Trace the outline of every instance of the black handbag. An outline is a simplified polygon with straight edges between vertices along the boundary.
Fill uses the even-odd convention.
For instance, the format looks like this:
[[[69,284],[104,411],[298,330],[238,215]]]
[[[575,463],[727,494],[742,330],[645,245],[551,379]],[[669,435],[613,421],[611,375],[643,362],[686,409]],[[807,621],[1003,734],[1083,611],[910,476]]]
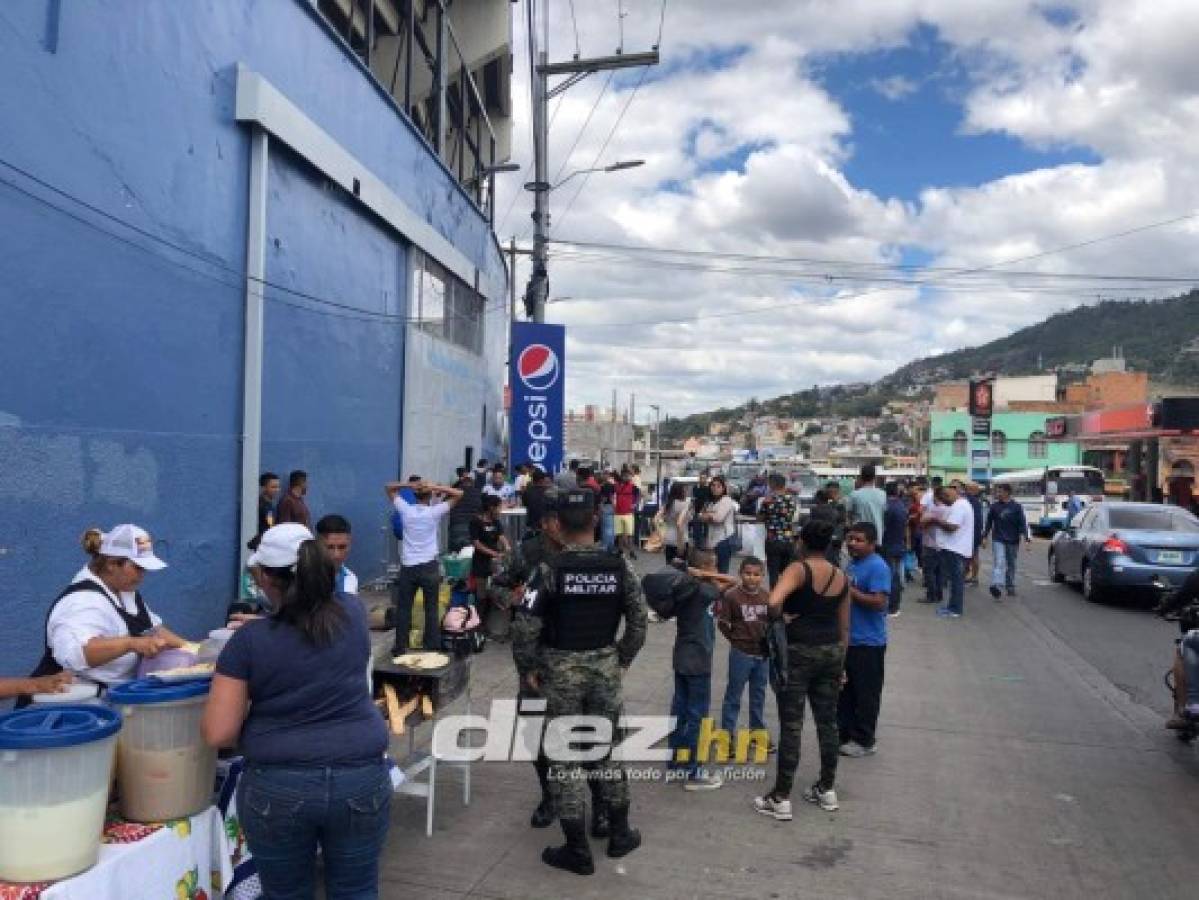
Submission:
[[[762,640],[764,653],[768,660],[768,674],[771,687],[777,695],[788,687],[788,644],[785,622],[780,618],[767,621],[765,634]]]

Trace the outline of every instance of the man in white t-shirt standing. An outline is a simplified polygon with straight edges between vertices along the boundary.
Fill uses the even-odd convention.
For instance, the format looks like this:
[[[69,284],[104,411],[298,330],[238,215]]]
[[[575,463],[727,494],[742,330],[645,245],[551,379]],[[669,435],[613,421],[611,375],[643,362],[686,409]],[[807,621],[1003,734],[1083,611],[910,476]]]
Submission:
[[[948,508],[943,518],[935,521],[932,526],[937,534],[942,580],[948,587],[949,595],[947,604],[937,611],[938,617],[959,619],[964,611],[964,588],[965,570],[974,554],[974,511],[968,500],[961,495],[955,484],[942,488]]]
[[[401,655],[409,650],[412,610],[417,590],[421,590],[424,609],[423,650],[440,650],[439,598],[441,579],[439,560],[439,533],[441,521],[458,502],[464,493],[456,488],[428,483],[418,476],[410,476],[407,486],[414,492],[416,503],[409,503],[400,492],[403,482],[391,482],[384,487],[387,495],[403,522],[403,538],[401,544],[401,567],[398,581],[392,591],[395,608],[396,638],[392,655]]]

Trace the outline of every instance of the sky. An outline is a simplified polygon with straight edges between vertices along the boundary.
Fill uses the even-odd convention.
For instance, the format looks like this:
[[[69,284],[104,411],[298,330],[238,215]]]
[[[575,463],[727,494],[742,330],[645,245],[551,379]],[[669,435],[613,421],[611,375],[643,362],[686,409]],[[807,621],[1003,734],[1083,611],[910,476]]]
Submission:
[[[592,75],[551,102],[549,169],[555,183],[578,169],[644,159],[637,169],[575,177],[550,194],[552,240],[551,248],[549,321],[567,325],[567,405],[610,404],[614,389],[623,408],[634,393],[641,422],[653,403],[672,416],[784,394],[819,384],[875,380],[913,359],[993,340],[1065,308],[1110,299],[1175,295],[1198,283],[1199,217],[1172,221],[1199,212],[1199,159],[1189,147],[1199,125],[1199,6],[1191,0],[767,0],[752,4],[682,0],[662,0],[574,0],[537,0],[537,11],[549,10],[550,60],[646,51],[660,40],[661,64],[648,69]],[[498,177],[497,235],[529,245],[532,175],[525,3],[514,3],[513,158],[525,171]],[[518,293],[528,279],[518,268]]]

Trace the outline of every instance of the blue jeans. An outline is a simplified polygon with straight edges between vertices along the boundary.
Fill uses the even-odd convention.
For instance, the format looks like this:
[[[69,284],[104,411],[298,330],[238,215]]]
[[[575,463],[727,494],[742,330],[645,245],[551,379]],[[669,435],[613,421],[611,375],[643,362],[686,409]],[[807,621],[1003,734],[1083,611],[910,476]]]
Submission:
[[[323,856],[325,895],[330,900],[373,900],[379,896],[379,859],[388,831],[392,784],[383,760],[362,766],[302,767],[248,764],[238,787],[238,806],[249,847],[255,860],[265,896],[274,900],[311,900],[315,893],[315,865],[318,843]]]
[[[670,714],[676,721],[675,729],[669,736],[668,745],[672,752],[669,769],[683,769],[691,776],[699,769],[696,761],[698,740],[701,720],[708,715],[711,696],[711,674],[689,676],[674,672],[674,691]],[[685,747],[689,752],[688,762],[678,762],[674,752]]]
[[[923,575],[926,592],[926,600],[930,603],[941,603],[943,594],[942,585],[943,576],[941,562],[941,552],[935,548],[925,548],[923,559]]]
[[[714,548],[717,560],[717,571],[723,574],[728,574],[732,558],[734,554],[730,537],[718,542]]]
[[[1014,591],[1018,557],[1019,553],[1019,543],[1009,543],[997,541],[992,541],[993,555],[993,568],[991,582],[992,586],[1004,586],[1010,591]]]
[[[900,610],[906,567],[905,563],[906,551],[900,550],[898,551],[888,551],[886,556],[887,562],[891,570],[891,587],[888,606],[888,613],[894,613]]]
[[[751,729],[765,729],[764,708],[768,678],[768,660],[764,657],[749,655],[730,645],[728,661],[728,679],[721,712],[721,728],[732,734],[736,729],[740,711],[741,697],[748,681],[749,687],[749,724]]]
[[[601,506],[601,542],[606,549],[611,550],[615,547],[615,520],[614,507],[606,504]]]
[[[964,585],[965,567],[969,560],[950,550],[941,550],[939,553],[941,576],[948,589],[949,596],[946,608],[951,612],[962,614],[964,610]]]

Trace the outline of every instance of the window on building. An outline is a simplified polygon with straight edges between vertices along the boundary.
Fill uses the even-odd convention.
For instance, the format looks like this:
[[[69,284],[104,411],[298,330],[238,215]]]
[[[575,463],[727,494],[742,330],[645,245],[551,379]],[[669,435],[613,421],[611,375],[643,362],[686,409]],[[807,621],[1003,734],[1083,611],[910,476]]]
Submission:
[[[1028,454],[1030,459],[1043,459],[1047,458],[1048,452],[1048,445],[1045,433],[1040,431],[1035,431],[1030,434],[1028,441]]]
[[[414,260],[411,311],[412,318],[420,329],[476,354],[481,354],[483,343],[484,298],[470,287],[428,256],[415,250]]]
[[[1005,458],[1007,453],[1007,439],[1004,432],[996,430],[992,432],[991,443],[991,447],[992,457],[998,459]]]
[[[963,457],[967,456],[968,440],[966,433],[961,430],[956,430],[953,436],[952,453],[955,457]]]

